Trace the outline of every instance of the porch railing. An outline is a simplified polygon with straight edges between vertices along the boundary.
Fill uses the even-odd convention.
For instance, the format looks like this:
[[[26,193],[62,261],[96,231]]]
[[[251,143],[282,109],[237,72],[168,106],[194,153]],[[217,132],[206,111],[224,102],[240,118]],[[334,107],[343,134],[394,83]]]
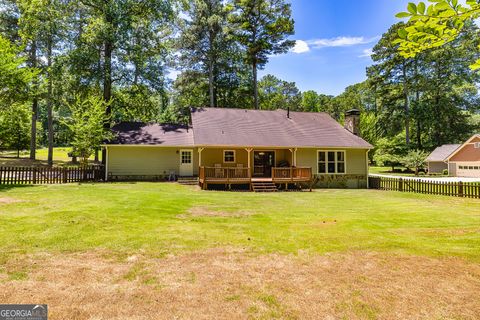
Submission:
[[[312,167],[273,167],[272,170],[272,179],[275,181],[303,181],[312,179]]]
[[[216,182],[214,181],[228,183],[238,181],[244,181],[249,182],[251,179],[251,168],[247,167],[209,167],[203,166],[199,168],[199,178],[200,182]],[[310,181],[312,178],[312,167],[280,167],[282,168],[272,167],[271,177],[274,182],[277,181],[282,183],[295,182],[301,182]]]
[[[238,167],[200,167],[199,173],[199,177],[201,181],[206,179],[211,181],[216,180],[228,181],[233,180],[231,181],[238,180],[245,180],[250,181],[250,168]]]

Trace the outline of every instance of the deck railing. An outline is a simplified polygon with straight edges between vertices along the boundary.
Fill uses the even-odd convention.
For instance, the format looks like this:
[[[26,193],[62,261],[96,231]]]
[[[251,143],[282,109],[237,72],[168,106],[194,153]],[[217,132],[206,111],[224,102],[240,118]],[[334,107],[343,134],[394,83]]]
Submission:
[[[199,168],[199,178],[200,182],[216,182],[218,183],[223,182],[227,183],[242,182],[250,182],[251,178],[251,168],[245,167],[209,167],[203,166]],[[282,168],[272,167],[271,177],[274,182],[285,183],[306,182],[312,180],[312,168],[308,167],[280,167]]]
[[[230,182],[231,181],[245,180],[250,181],[250,168],[240,167],[205,167],[201,166],[199,172],[199,179],[202,181],[206,180],[213,181],[218,180]]]
[[[279,181],[284,182],[293,181],[291,182],[300,181],[307,181],[312,179],[312,167],[273,167],[272,170],[272,177],[273,181]]]

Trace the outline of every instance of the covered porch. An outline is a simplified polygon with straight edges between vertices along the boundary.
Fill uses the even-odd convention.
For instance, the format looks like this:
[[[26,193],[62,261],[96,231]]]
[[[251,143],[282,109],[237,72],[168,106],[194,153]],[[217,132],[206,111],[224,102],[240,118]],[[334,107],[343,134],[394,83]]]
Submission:
[[[286,189],[291,184],[305,183],[311,184],[313,176],[311,167],[301,167],[297,166],[296,148],[274,148],[270,149],[262,148],[205,148],[198,148],[199,170],[199,181],[200,185],[203,189],[207,189],[209,184],[224,184],[229,188],[233,185],[249,185],[252,190],[252,184],[259,183],[272,183],[277,185],[284,184]]]

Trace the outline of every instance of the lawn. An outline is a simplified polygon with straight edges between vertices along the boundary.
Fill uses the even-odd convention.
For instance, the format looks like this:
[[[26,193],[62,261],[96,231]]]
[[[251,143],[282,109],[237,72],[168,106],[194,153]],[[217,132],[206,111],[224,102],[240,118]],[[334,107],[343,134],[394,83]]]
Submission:
[[[48,153],[48,148],[40,148],[36,150],[36,161],[29,160],[29,151],[27,150],[20,152],[20,158],[16,158],[18,152],[14,151],[0,151],[0,166],[42,166],[47,165]],[[71,147],[55,147],[53,151],[53,157],[54,165],[57,166],[72,165],[71,158],[67,155],[71,151]],[[90,156],[90,160],[94,160],[94,156]],[[99,155],[101,161],[101,151]]]
[[[161,318],[190,318],[200,312],[205,315],[225,314],[232,318],[313,318],[320,313],[326,316],[363,319],[416,317],[437,319],[444,318],[474,319],[480,315],[480,304],[476,295],[480,289],[480,201],[474,200],[367,190],[317,190],[313,192],[301,192],[266,194],[205,191],[169,183],[111,183],[107,184],[77,184],[6,188],[0,189],[0,293],[0,301],[24,301],[27,293],[19,289],[34,287],[33,297],[50,303],[54,319],[73,314],[85,319],[99,315],[90,312],[101,303],[120,304],[127,298],[137,302],[119,309],[137,316],[144,309],[152,317],[151,309],[163,310]],[[85,306],[68,305],[76,299],[64,288],[76,288]]]
[[[369,166],[369,173],[372,174],[378,174],[391,175],[398,176],[411,177],[415,177],[415,175],[413,172],[409,173],[399,172],[392,172],[392,168],[390,167]],[[426,175],[430,178],[441,177],[446,177],[442,174],[434,174],[430,175]],[[394,168],[397,169],[401,169],[402,171],[406,168],[398,167]]]

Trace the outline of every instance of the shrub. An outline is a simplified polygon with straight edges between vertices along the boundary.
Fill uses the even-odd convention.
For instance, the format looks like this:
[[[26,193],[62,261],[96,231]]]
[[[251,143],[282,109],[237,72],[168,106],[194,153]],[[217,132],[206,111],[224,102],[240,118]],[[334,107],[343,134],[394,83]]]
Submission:
[[[415,175],[418,175],[420,170],[425,166],[427,156],[429,155],[424,152],[419,150],[411,150],[402,160],[402,162],[406,168],[415,168]]]
[[[418,174],[420,176],[425,176],[425,172],[421,171],[419,171]]]
[[[442,173],[444,176],[448,176],[449,172],[448,173],[448,169],[443,169]]]

